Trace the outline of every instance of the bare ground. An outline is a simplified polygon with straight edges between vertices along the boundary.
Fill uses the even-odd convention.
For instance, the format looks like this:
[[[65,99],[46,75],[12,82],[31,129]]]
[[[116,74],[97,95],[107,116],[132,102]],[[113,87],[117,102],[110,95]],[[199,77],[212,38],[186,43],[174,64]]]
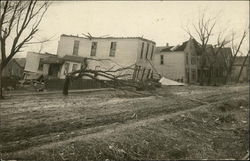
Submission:
[[[174,159],[241,159],[246,153],[249,146],[248,142],[249,126],[249,115],[248,101],[249,93],[247,84],[239,86],[209,87],[185,86],[187,87],[165,87],[143,96],[132,93],[117,91],[105,91],[92,93],[78,94],[72,94],[67,97],[58,94],[54,94],[34,96],[20,96],[6,99],[0,103],[1,115],[0,150],[2,159],[41,160],[107,160]]]

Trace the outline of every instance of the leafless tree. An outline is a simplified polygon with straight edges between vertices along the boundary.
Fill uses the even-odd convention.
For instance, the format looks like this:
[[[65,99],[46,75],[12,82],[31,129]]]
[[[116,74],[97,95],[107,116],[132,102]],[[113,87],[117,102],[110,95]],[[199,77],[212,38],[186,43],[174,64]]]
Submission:
[[[7,0],[5,1],[0,1],[0,42],[1,52],[0,75],[0,97],[3,98],[2,95],[2,71],[4,68],[13,57],[16,54],[22,51],[22,49],[28,45],[33,43],[31,41],[39,30],[39,26],[47,10],[51,3],[47,1],[29,0],[31,1],[11,1]],[[36,43],[38,42],[33,42]]]
[[[230,78],[231,80],[231,76],[234,63],[236,58],[239,54],[241,52],[241,48],[243,43],[245,40],[247,36],[247,32],[248,31],[244,30],[240,38],[240,39],[239,43],[235,43],[236,39],[235,37],[235,33],[233,31],[232,36],[231,43],[232,53],[232,57],[230,59],[229,64],[227,68],[227,72],[225,78],[225,84],[227,83]]]
[[[199,43],[200,63],[199,61],[200,74],[198,80],[199,78],[199,84],[202,85],[205,83],[204,75],[206,66],[208,69],[208,78],[207,83],[210,85],[211,81],[212,76],[213,78],[217,77],[213,71],[217,63],[218,59],[217,59],[220,55],[222,50],[226,45],[230,43],[230,40],[228,39],[227,38],[225,30],[218,32],[214,31],[217,24],[218,20],[217,16],[213,17],[208,17],[206,11],[203,11],[198,20],[197,23],[193,23],[191,27],[188,27],[184,30],[188,33],[190,37],[195,38]],[[217,43],[211,44],[211,43],[212,38],[217,39]],[[190,29],[192,28],[192,32]]]
[[[249,54],[247,54],[244,59],[240,68],[240,71],[236,80],[236,83],[238,83],[242,74],[243,70],[244,66],[245,67],[247,59],[248,61]]]

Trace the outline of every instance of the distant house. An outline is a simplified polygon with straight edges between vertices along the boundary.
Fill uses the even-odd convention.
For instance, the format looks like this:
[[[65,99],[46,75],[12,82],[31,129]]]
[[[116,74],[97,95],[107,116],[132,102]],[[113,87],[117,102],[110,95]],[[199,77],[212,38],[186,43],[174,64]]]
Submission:
[[[136,70],[129,70],[125,72],[131,75],[125,79],[135,79],[144,80],[152,77],[154,70],[152,66],[152,61],[154,56],[155,44],[153,41],[138,37],[95,37],[89,38],[67,35],[61,35],[58,45],[57,56],[52,55],[43,59],[41,62],[43,65],[43,73],[49,77],[56,77],[61,79],[65,79],[65,74],[76,70],[80,69],[82,65],[86,65],[84,63],[85,58],[89,58],[88,61],[88,66],[90,69],[107,70],[112,68],[114,70],[120,68],[132,66]],[[37,69],[38,63],[35,64]]]
[[[189,39],[191,40],[186,41],[179,45],[175,46],[156,47],[156,49],[154,61],[154,66],[159,74],[169,79],[175,80],[180,82],[191,83],[196,83],[197,81],[197,75],[198,69],[197,64],[198,54],[196,49],[197,47],[197,42],[193,39]]]
[[[13,58],[6,66],[3,70],[2,72],[2,76],[5,77],[15,77],[19,79],[22,79],[23,77],[24,71],[25,61],[26,63],[25,58]]]
[[[211,44],[207,46],[205,59],[201,63],[201,46],[196,40],[192,38],[186,41],[179,45],[173,46],[157,47],[154,60],[154,65],[157,71],[160,75],[173,80],[190,84],[195,84],[200,82],[199,78],[202,73],[203,75],[203,81],[208,84],[211,82],[216,84],[217,83],[222,83],[225,75],[226,69],[229,63],[230,57],[232,53],[230,48],[223,48],[219,50],[217,55],[214,55],[218,49],[213,47]],[[204,63],[204,67],[202,71],[201,64]]]
[[[232,81],[237,81],[238,77],[239,78],[239,82],[247,82],[249,77],[249,57],[243,56],[237,56],[234,61],[232,68]],[[242,68],[241,74],[240,72],[241,68]],[[239,73],[240,74],[240,78],[239,75]]]

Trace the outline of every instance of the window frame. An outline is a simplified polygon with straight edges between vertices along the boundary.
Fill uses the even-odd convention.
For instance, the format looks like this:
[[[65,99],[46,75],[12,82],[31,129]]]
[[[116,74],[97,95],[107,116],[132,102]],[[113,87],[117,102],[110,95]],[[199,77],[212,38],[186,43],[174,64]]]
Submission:
[[[141,51],[140,59],[141,58],[142,59],[143,58],[144,48],[144,42],[142,42]]]
[[[164,65],[164,55],[160,55],[160,65]]]
[[[80,43],[80,41],[78,40],[74,40],[73,51],[72,55],[78,56],[79,49]]]
[[[117,46],[117,42],[111,42],[110,46],[110,50],[109,55],[111,57],[115,57],[116,50]]]
[[[97,48],[98,42],[95,41],[91,43],[91,47],[90,56],[96,56],[97,50]]]

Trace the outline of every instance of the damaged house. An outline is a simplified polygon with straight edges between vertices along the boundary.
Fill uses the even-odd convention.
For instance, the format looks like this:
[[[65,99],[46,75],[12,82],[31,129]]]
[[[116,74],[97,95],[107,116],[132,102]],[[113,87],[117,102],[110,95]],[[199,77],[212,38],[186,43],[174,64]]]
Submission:
[[[126,71],[125,71],[128,76],[122,79],[146,80],[153,77],[154,72],[155,72],[152,65],[152,61],[154,56],[155,44],[153,41],[139,37],[91,37],[91,38],[68,35],[62,34],[58,43],[57,55],[47,54],[33,54],[33,56],[27,55],[27,64],[25,69],[31,73],[37,73],[37,75],[43,75],[43,77],[49,80],[54,79],[64,79],[66,74],[80,69],[86,62],[84,61],[87,57],[88,63],[88,68],[98,70],[106,70],[113,69],[113,70],[121,68],[132,67]]]

